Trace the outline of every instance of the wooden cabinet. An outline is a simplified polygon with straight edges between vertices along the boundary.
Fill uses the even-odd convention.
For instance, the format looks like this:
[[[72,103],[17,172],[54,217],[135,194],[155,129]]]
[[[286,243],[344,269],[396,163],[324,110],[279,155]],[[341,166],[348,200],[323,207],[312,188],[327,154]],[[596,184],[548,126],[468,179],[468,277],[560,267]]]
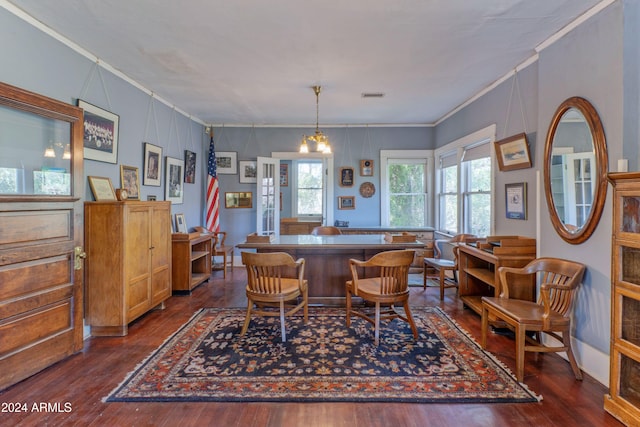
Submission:
[[[86,266],[86,322],[91,326],[91,334],[95,336],[110,335],[127,335],[127,324],[153,308],[162,305],[165,300],[171,296],[171,221],[170,202],[153,202],[128,201],[124,202],[85,202],[85,240],[87,257]]]
[[[480,315],[482,311],[481,296],[499,296],[501,286],[498,273],[499,266],[522,267],[526,265],[536,257],[535,239],[524,238],[517,236],[493,236],[474,243],[461,243],[458,247],[458,265],[459,295],[464,304]],[[509,288],[511,298],[534,301],[536,296],[535,279],[534,275],[514,278],[513,286]]]
[[[317,226],[321,225],[321,221],[301,221],[297,218],[281,218],[280,227],[280,235],[298,235],[311,234],[312,230]]]
[[[604,409],[627,425],[636,425],[640,419],[640,172],[631,173],[613,173],[608,175],[614,189],[613,201],[612,265],[611,278],[612,282],[611,311],[610,382],[609,391],[604,400]]]
[[[177,233],[172,235],[172,287],[174,292],[181,293],[189,293],[192,289],[210,278],[212,266],[211,264],[212,256],[212,234],[194,233]]]

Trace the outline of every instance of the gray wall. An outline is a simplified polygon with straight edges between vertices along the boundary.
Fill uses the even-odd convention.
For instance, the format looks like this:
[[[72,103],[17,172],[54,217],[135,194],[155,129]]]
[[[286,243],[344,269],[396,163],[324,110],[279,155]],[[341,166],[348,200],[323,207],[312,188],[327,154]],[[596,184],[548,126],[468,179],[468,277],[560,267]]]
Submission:
[[[200,225],[206,175],[205,142],[209,140],[204,133],[204,127],[102,68],[98,71],[95,63],[0,7],[0,65],[0,81],[34,92],[75,105],[79,98],[120,116],[118,159],[117,164],[86,160],[84,165],[85,201],[93,199],[85,176],[101,176],[110,178],[115,189],[120,187],[120,165],[139,167],[141,200],[146,200],[148,195],[155,195],[158,200],[164,200],[164,176],[160,187],[142,185],[143,155],[143,142],[149,142],[163,148],[163,155],[183,159],[185,149],[196,152],[198,164],[195,184],[184,184],[184,204],[171,205],[173,213],[185,213],[187,224]]]

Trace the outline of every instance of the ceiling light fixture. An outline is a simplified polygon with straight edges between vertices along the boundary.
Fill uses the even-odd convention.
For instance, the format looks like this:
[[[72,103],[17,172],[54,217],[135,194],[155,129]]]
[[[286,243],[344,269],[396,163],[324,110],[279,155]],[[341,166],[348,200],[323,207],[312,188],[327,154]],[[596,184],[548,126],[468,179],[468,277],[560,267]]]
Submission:
[[[316,143],[316,151],[321,152],[327,154],[331,153],[331,148],[328,139],[319,128],[319,95],[321,91],[321,86],[313,86],[312,88],[316,96],[316,127],[314,136],[309,136],[303,135],[300,147],[299,152],[304,153],[309,153],[309,148],[308,143]]]

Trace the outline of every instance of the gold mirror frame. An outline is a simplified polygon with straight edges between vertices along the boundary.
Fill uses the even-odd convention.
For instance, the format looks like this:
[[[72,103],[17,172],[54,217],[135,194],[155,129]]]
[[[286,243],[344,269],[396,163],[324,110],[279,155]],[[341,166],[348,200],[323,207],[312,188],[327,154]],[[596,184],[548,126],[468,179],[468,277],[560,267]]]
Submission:
[[[598,113],[590,102],[580,97],[573,97],[564,101],[556,110],[548,131],[545,145],[544,158],[544,178],[545,194],[552,223],[556,231],[562,239],[571,244],[581,244],[589,238],[597,226],[601,216],[606,199],[607,183],[608,158],[605,135]],[[571,108],[579,110],[585,118],[590,130],[595,153],[596,166],[592,171],[595,176],[595,189],[591,211],[583,226],[576,232],[570,231],[561,221],[552,196],[551,181],[551,164],[554,138],[559,124],[564,114]]]

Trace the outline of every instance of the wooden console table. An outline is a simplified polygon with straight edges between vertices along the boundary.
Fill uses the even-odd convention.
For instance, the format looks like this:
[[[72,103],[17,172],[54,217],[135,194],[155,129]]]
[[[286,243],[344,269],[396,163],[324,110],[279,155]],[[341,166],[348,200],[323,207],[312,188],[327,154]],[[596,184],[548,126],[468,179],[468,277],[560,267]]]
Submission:
[[[535,240],[516,236],[495,236],[474,244],[461,243],[458,247],[458,265],[459,295],[464,304],[480,315],[482,311],[481,296],[499,296],[501,287],[498,270],[500,266],[513,267],[523,267],[536,258]],[[515,279],[512,283],[519,286],[509,288],[511,298],[534,301],[536,297],[535,276],[531,275]]]

